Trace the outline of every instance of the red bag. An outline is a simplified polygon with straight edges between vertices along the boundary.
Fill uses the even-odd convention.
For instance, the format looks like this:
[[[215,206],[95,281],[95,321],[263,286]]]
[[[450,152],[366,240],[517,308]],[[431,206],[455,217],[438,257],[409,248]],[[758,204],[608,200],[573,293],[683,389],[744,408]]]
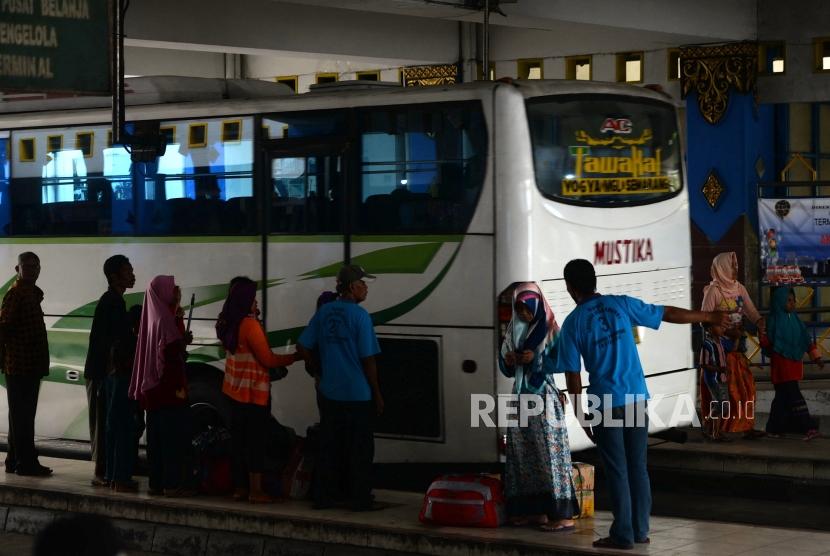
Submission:
[[[203,463],[202,480],[200,486],[200,492],[211,495],[222,495],[229,494],[233,491],[233,487],[231,461],[230,457],[212,457],[206,459]]]
[[[485,475],[465,474],[463,475],[442,475],[432,482],[425,496],[423,506],[419,516],[420,522],[449,526],[486,527],[497,527],[503,524],[506,518],[506,511],[501,480]]]

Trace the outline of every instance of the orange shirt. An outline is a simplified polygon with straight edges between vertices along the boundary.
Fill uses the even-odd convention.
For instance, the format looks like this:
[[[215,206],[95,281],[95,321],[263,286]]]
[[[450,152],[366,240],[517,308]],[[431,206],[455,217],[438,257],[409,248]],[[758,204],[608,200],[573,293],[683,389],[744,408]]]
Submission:
[[[282,355],[273,353],[269,347],[265,333],[261,324],[254,317],[245,317],[240,325],[236,354],[227,353],[223,391],[227,395],[238,402],[259,405],[267,405],[269,401],[270,387],[269,368],[288,365],[295,361],[294,355]]]

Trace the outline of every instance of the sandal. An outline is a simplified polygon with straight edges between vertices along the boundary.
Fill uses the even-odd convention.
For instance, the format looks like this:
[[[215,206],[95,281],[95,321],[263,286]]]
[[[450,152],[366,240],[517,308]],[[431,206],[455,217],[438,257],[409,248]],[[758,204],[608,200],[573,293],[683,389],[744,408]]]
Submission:
[[[816,429],[812,429],[807,431],[806,435],[803,440],[808,441],[809,441],[820,436],[820,432]]]
[[[249,503],[256,504],[267,504],[274,503],[280,500],[265,493],[253,494],[249,494],[248,499]]]
[[[624,550],[630,550],[634,548],[633,544],[622,543],[616,542],[613,538],[609,537],[605,537],[597,540],[592,543],[593,547],[600,548],[606,548]]]
[[[567,524],[560,522],[550,523],[541,525],[538,527],[540,531],[554,533],[573,531],[576,529],[575,525],[571,520],[571,524]]]

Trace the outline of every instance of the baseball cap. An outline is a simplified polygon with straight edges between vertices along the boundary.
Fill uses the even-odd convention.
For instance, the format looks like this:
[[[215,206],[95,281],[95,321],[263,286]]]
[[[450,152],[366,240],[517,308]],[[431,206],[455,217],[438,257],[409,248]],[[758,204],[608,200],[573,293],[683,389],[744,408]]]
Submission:
[[[376,277],[373,275],[367,273],[361,266],[355,265],[343,265],[337,275],[337,282],[346,285],[360,280],[369,281],[373,281]]]

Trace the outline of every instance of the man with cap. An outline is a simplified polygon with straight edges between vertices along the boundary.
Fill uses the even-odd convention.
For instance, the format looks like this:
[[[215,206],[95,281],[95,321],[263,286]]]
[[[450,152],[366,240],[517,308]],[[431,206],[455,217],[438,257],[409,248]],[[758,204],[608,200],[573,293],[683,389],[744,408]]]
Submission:
[[[331,507],[337,502],[341,474],[345,469],[346,501],[351,508],[358,511],[375,509],[371,489],[371,469],[374,453],[373,420],[383,412],[383,399],[379,387],[375,357],[380,351],[370,314],[358,305],[366,299],[368,292],[367,282],[375,278],[358,265],[344,265],[337,274],[338,299],[322,306],[314,315],[298,341],[298,350],[312,369],[322,366],[325,370],[319,383],[321,419],[320,455],[318,461],[318,475],[314,493],[314,508],[321,509]]]

